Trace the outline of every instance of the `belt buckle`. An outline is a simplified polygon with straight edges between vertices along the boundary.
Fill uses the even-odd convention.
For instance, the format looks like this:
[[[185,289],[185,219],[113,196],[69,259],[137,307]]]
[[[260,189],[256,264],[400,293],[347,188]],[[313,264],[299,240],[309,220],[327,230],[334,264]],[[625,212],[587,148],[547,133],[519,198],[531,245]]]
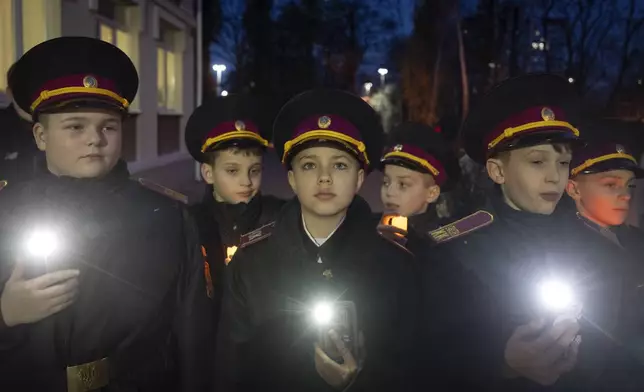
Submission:
[[[107,386],[109,382],[109,366],[107,357],[103,359],[79,365],[68,367],[66,368],[67,380],[67,392],[86,392],[96,390]]]

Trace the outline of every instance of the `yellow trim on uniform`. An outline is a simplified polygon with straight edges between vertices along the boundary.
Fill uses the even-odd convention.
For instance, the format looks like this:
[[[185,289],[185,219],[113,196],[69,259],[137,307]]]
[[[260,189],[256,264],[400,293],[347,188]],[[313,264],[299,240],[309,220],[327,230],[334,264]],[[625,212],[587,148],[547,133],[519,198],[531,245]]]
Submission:
[[[202,146],[201,151],[202,153],[206,152],[209,147],[216,143],[227,140],[236,139],[253,139],[258,141],[265,147],[267,147],[269,143],[266,139],[262,138],[259,134],[249,131],[241,130],[243,131],[235,130],[220,135],[216,137],[210,138],[207,139]]]
[[[342,133],[330,130],[312,130],[304,133],[291,140],[284,143],[284,152],[281,160],[284,164],[288,153],[292,148],[301,143],[310,139],[319,138],[329,138],[351,144],[353,147],[357,148],[358,152],[363,156],[366,164],[369,165],[369,160],[366,152],[366,147],[364,143]]]
[[[428,169],[432,174],[435,177],[439,175],[440,171],[432,165],[426,160],[413,155],[406,152],[400,151],[393,151],[386,154],[382,159],[386,159],[393,156],[408,159],[417,163]]]
[[[575,168],[571,171],[571,175],[574,176],[585,169],[593,165],[607,160],[616,159],[627,159],[637,164],[637,160],[630,154],[622,153],[617,152],[586,160],[585,162]]]
[[[50,98],[61,95],[73,93],[82,93],[101,95],[109,97],[117,101],[122,104],[124,108],[129,108],[129,101],[110,90],[93,87],[65,87],[52,90],[43,90],[37,99],[32,103],[30,108],[33,111],[44,101]]]
[[[519,133],[537,128],[548,127],[564,127],[570,129],[575,135],[575,136],[579,137],[579,130],[574,127],[569,123],[564,121],[554,121],[543,120],[545,121],[540,121],[528,123],[515,127],[511,127],[504,130],[502,134],[497,137],[488,144],[488,150],[493,148],[505,139],[509,138]]]

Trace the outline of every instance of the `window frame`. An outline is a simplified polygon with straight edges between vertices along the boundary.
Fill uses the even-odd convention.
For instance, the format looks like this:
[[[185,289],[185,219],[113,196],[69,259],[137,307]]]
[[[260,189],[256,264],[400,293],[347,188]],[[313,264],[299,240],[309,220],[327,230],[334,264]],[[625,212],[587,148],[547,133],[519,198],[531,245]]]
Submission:
[[[97,23],[96,31],[96,38],[103,40],[101,34],[101,30],[103,26],[107,27],[111,29],[112,42],[108,42],[122,50],[118,45],[118,33],[119,31],[129,35],[138,35],[139,31],[137,28],[129,26],[121,22],[117,19],[111,19],[97,13],[95,15]],[[142,114],[141,103],[139,98],[140,92],[140,88],[137,96],[128,109],[129,113],[136,114]],[[136,59],[129,58],[134,63],[138,73],[140,58],[140,49],[139,42],[137,42],[138,58]],[[131,37],[131,39],[139,40],[141,38],[137,37]]]
[[[176,95],[178,109],[167,107],[168,93],[167,54],[164,61],[166,100],[165,106],[160,106],[157,98],[157,114],[162,115],[182,116],[184,113],[184,85],[185,81],[184,62],[185,43],[186,39],[185,33],[187,26],[178,18],[157,5],[154,5],[152,11],[152,35],[155,41],[156,54],[157,56],[155,65],[157,72],[156,88],[158,93],[158,74],[159,70],[158,61],[158,50],[163,49],[165,53],[172,52],[178,59],[177,65],[181,68],[176,71],[178,80]],[[174,31],[171,40],[163,40],[163,23],[172,26]]]

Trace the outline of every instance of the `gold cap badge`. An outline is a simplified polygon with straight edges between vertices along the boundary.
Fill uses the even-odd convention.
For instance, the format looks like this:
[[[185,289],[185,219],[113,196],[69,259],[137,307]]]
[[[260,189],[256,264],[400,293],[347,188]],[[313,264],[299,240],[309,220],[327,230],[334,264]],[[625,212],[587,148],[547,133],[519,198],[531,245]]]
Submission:
[[[396,152],[399,152],[403,150],[403,146],[400,144],[399,144],[395,146],[393,150]]]
[[[95,77],[88,75],[83,78],[83,86],[87,88],[96,88],[98,85],[98,83]]]
[[[324,129],[328,128],[331,124],[331,119],[327,116],[323,116],[318,119],[318,126],[323,129]]]
[[[241,131],[245,130],[246,127],[244,122],[240,120],[239,120],[235,122],[235,128],[237,131]]]
[[[622,145],[618,144],[616,146],[616,151],[621,154],[625,153],[625,149]]]
[[[554,121],[555,119],[555,115],[552,109],[548,107],[544,107],[541,111],[541,115],[543,120],[546,121]]]

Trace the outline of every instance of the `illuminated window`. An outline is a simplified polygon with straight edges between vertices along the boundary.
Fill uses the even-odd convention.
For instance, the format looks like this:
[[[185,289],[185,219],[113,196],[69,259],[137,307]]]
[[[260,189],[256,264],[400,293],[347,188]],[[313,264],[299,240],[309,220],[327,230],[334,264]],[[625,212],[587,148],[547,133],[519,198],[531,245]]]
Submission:
[[[0,0],[0,73],[0,91],[6,91],[6,73],[15,60],[16,49],[15,46],[15,35],[13,19],[13,7],[12,0]]]
[[[180,51],[177,50],[176,45],[177,35],[181,34],[166,24],[162,25],[161,41],[157,49],[157,89],[158,107],[171,112],[180,113],[182,109],[182,75],[183,69],[182,65],[183,57]]]
[[[115,28],[105,23],[99,23],[99,35],[100,39],[116,46],[126,54],[134,64],[138,70],[139,49],[138,44],[138,36],[136,31],[130,32]],[[130,110],[139,110],[140,107],[138,95],[130,105]]]
[[[23,45],[22,50],[23,53],[27,51],[38,44],[50,39],[61,36],[61,4],[60,0],[22,0],[22,41]]]
[[[158,107],[165,107],[167,100],[166,75],[166,51],[162,48],[157,48],[157,91]]]

